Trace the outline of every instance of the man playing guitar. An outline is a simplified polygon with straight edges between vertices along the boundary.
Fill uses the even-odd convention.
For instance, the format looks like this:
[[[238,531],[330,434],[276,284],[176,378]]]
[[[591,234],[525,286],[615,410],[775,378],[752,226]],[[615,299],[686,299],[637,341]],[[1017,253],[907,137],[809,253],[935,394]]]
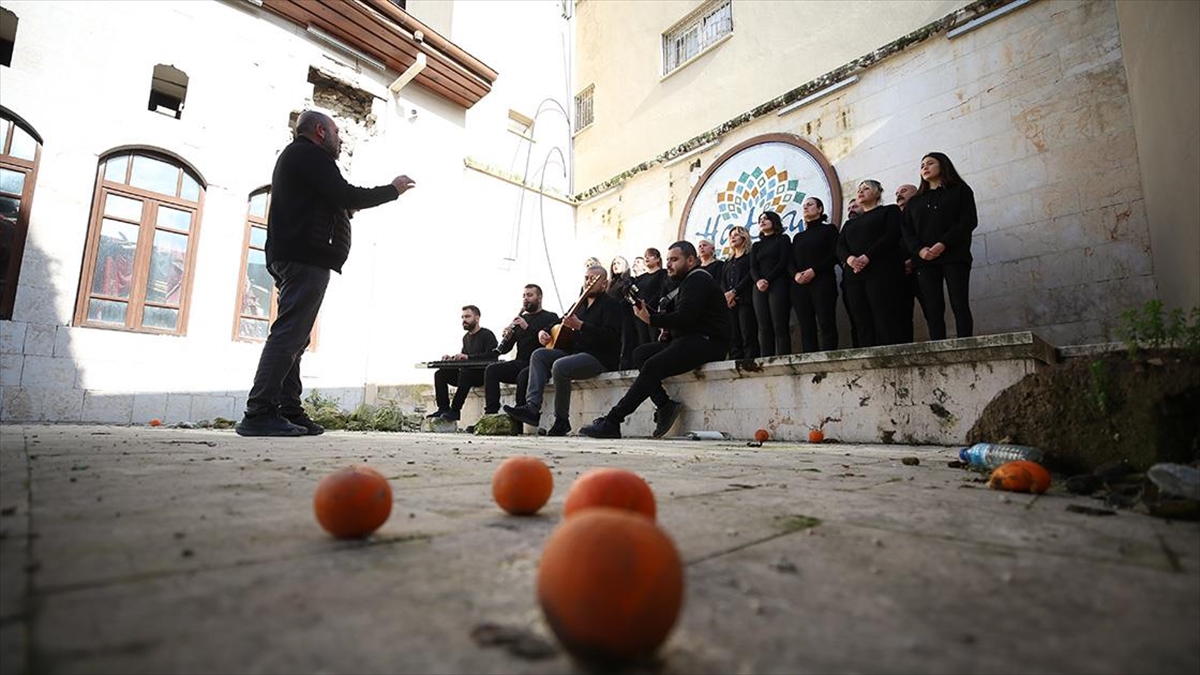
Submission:
[[[516,421],[536,426],[540,420],[544,388],[553,377],[555,422],[548,432],[549,436],[565,436],[571,429],[569,422],[571,381],[587,379],[618,367],[621,335],[621,302],[607,294],[607,272],[603,266],[592,266],[586,271],[583,296],[566,314],[562,322],[549,331],[543,330],[537,336],[543,347],[534,351],[530,359],[528,387],[525,405],[503,406],[504,412]]]

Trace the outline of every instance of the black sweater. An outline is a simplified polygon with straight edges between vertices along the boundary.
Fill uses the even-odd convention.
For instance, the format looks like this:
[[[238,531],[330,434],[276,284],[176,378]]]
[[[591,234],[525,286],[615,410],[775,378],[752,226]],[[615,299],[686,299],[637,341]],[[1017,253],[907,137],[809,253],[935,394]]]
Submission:
[[[772,282],[786,278],[788,268],[790,239],[783,233],[763,236],[753,244],[749,253],[752,279],[756,282],[762,279]]]
[[[559,322],[559,316],[554,312],[546,310],[541,310],[534,314],[527,314],[523,316],[528,325],[527,329],[519,329],[515,342],[517,349],[514,361],[528,362],[533,351],[541,347],[538,337],[540,331],[549,331],[550,327]],[[501,354],[506,353],[511,350],[513,345],[509,345]]]
[[[582,302],[575,315],[584,323],[572,345],[572,353],[585,352],[595,357],[609,370],[614,370],[618,367],[621,343],[621,322],[622,302],[606,294],[602,294],[589,304],[586,300]]]
[[[812,268],[818,278],[825,276],[833,276],[837,257],[836,250],[838,231],[831,223],[826,222],[806,224],[806,229],[796,234],[792,243],[792,257],[789,272],[793,279],[795,274]]]
[[[324,150],[306,137],[298,137],[283,150],[277,161],[272,175],[271,204],[268,216],[268,232],[265,248],[267,265],[276,260],[307,263],[339,272],[348,256],[351,244],[350,210],[369,208],[397,199],[399,194],[391,184],[370,188],[355,187],[346,182],[332,157]]]
[[[908,253],[917,265],[941,264],[948,262],[969,262],[973,260],[971,253],[972,233],[979,224],[973,190],[963,182],[955,185],[927,191],[912,197],[904,213],[904,220],[902,226],[903,240]],[[942,254],[931,262],[920,259],[919,250],[939,242],[943,243],[946,248]]]
[[[669,330],[673,338],[697,334],[703,335],[713,340],[729,343],[731,333],[731,324],[729,311],[721,290],[711,276],[699,268],[693,268],[679,285],[679,289],[673,303],[673,311],[661,314],[651,314],[650,326]]]
[[[648,272],[634,278],[634,283],[638,286],[639,297],[653,309],[658,308],[660,299],[667,293],[666,286],[667,274],[665,269],[661,268],[653,272]]]
[[[493,332],[486,328],[481,328],[473,334],[467,333],[463,335],[462,352],[470,359],[494,359],[496,355],[497,340]]]
[[[752,287],[754,281],[751,275],[751,255],[747,252],[740,257],[731,257],[725,262],[723,286],[724,291],[734,291],[737,303],[745,303],[749,301]]]
[[[716,281],[719,288],[723,291],[723,283],[725,262],[714,258],[714,260],[706,266],[702,265],[700,268],[709,273],[710,276]]]
[[[850,278],[863,278],[867,275],[871,275],[897,271],[904,260],[900,243],[902,215],[900,209],[895,204],[876,207],[848,221],[844,224],[837,240],[836,251],[838,261],[844,263],[849,256],[867,255],[870,261],[862,273],[855,274],[851,268],[847,267]]]

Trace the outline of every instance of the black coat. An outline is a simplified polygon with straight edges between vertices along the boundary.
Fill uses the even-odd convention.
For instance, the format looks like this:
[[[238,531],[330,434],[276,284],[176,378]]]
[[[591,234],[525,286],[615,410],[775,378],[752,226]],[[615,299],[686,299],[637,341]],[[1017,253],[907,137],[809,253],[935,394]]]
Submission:
[[[904,244],[910,257],[918,266],[947,263],[970,263],[973,259],[971,253],[972,234],[979,223],[973,191],[964,182],[955,185],[927,191],[912,197],[905,210],[902,228]],[[947,249],[933,261],[921,260],[918,251],[939,242],[943,243]]]
[[[332,157],[322,148],[306,137],[298,137],[283,150],[277,161],[272,175],[271,196],[265,252],[267,264],[277,260],[306,263],[339,272],[348,257],[351,243],[350,210],[369,208],[397,199],[400,193],[391,184],[370,188],[362,188],[351,185],[345,180]]]

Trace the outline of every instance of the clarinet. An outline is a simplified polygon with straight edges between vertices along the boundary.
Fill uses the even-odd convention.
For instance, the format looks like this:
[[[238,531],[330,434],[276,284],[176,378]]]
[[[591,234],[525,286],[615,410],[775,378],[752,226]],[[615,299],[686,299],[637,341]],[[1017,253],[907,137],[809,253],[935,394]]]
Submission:
[[[497,353],[502,354],[506,353],[515,343],[519,335],[522,330],[514,318],[514,321],[505,329],[509,334],[496,348]],[[516,318],[521,318],[525,312],[523,308]]]

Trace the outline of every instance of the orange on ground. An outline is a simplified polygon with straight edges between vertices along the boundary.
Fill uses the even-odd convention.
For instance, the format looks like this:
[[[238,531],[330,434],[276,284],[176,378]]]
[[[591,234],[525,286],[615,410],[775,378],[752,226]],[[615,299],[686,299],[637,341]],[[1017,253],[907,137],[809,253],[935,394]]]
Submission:
[[[492,481],[492,491],[494,500],[505,511],[514,515],[532,515],[548,502],[553,488],[553,478],[550,470],[540,459],[530,456],[516,456],[506,459],[495,471]]]
[[[322,478],[316,487],[313,504],[314,512],[320,525],[333,536],[339,538],[355,538],[367,536],[384,524],[390,515],[392,504],[392,492],[385,477],[374,469],[364,466],[351,466],[337,471]]]
[[[824,439],[824,435],[822,430],[818,429],[811,429],[808,435],[808,439],[810,443],[822,443]]]
[[[764,429],[759,429],[755,432],[754,437],[755,441],[760,443],[765,442],[769,439],[769,433]]]
[[[1051,484],[1051,476],[1045,468],[1034,462],[1023,460],[1018,460],[1005,463],[993,471],[989,480],[989,485],[992,489],[1040,494],[1045,492]]]
[[[149,421],[149,426],[156,427],[161,425],[162,424],[160,420],[156,418]]]
[[[656,517],[656,504],[651,488],[641,477],[631,471],[614,468],[599,468],[590,470],[576,479],[569,490],[564,502],[563,513],[564,517],[571,517],[574,513],[588,508],[605,506],[636,512],[648,517],[653,521]]]
[[[564,521],[548,538],[539,563],[537,578],[537,597],[549,625],[567,649],[577,656],[604,661],[626,661],[648,657],[663,643],[678,618],[683,598],[683,566],[673,542],[654,522],[626,511],[609,508],[593,508]]]

